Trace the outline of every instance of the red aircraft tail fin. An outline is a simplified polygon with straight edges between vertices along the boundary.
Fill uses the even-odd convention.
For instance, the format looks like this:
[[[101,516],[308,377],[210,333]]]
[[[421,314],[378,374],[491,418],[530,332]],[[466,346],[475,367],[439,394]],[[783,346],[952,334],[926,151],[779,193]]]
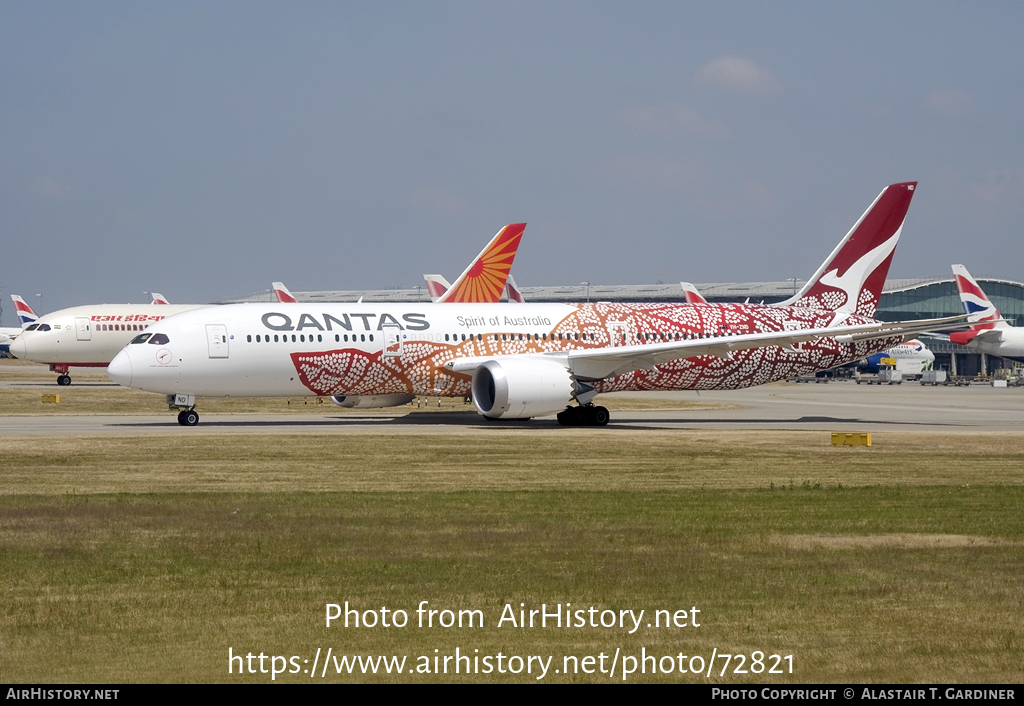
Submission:
[[[887,274],[917,182],[904,182],[890,185],[884,189],[799,293],[790,299],[775,305],[811,308],[872,317],[876,311]]]

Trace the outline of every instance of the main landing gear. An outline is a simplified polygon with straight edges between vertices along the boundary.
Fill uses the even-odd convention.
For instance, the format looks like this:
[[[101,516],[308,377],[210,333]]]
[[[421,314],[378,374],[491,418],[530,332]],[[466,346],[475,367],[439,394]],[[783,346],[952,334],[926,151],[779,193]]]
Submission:
[[[603,406],[586,405],[574,407],[569,406],[564,410],[556,415],[558,422],[564,426],[606,426],[610,419],[609,411]]]
[[[183,426],[196,426],[199,421],[199,414],[193,409],[185,409],[178,412],[177,419],[178,423]]]

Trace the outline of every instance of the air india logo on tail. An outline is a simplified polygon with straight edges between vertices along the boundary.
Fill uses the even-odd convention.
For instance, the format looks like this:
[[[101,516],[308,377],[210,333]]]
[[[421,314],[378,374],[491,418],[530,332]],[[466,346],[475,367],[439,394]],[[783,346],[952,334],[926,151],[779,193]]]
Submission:
[[[499,231],[478,257],[451,288],[437,301],[444,302],[497,302],[504,290],[526,223],[507,225]]]

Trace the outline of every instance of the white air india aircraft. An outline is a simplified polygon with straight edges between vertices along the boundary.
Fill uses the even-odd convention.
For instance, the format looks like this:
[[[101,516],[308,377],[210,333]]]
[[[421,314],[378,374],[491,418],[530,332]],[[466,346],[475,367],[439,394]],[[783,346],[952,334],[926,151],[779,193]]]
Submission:
[[[107,374],[121,385],[168,395],[168,402],[179,407],[178,423],[190,426],[198,423],[195,396],[331,396],[342,403],[355,395],[371,406],[400,405],[418,395],[471,396],[478,411],[488,419],[526,418],[559,412],[558,420],[565,425],[605,425],[609,412],[591,402],[597,393],[630,390],[732,389],[762,384],[845,364],[897,345],[916,332],[951,326],[963,316],[907,322],[882,322],[872,319],[916,183],[907,181],[886,187],[788,307],[736,304],[523,304],[513,307],[497,304],[327,304],[313,305],[237,304],[187,312],[169,318],[134,339],[110,364]]]
[[[168,305],[163,297],[154,295],[152,304],[105,304],[75,307],[46,314],[25,328],[24,332],[10,344],[10,352],[17,358],[50,365],[50,370],[58,373],[57,383],[62,386],[71,385],[70,367],[106,367],[122,347],[149,325],[170,315],[198,308],[203,305]]]
[[[995,306],[963,265],[955,264],[952,268],[963,306],[969,317],[970,327],[965,331],[951,333],[949,337],[952,342],[978,350],[984,353],[1020,361],[1024,361],[1024,328],[1013,327],[1001,317]]]

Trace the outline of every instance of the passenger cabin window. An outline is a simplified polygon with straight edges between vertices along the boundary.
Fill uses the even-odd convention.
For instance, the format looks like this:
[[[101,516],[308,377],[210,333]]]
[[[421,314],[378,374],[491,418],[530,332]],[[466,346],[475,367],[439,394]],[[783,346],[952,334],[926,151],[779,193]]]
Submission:
[[[158,345],[164,345],[169,344],[169,339],[167,335],[160,333],[155,333],[149,338],[148,342],[149,344]]]
[[[132,340],[129,344],[139,344],[144,343],[153,335],[150,333],[143,333]]]

